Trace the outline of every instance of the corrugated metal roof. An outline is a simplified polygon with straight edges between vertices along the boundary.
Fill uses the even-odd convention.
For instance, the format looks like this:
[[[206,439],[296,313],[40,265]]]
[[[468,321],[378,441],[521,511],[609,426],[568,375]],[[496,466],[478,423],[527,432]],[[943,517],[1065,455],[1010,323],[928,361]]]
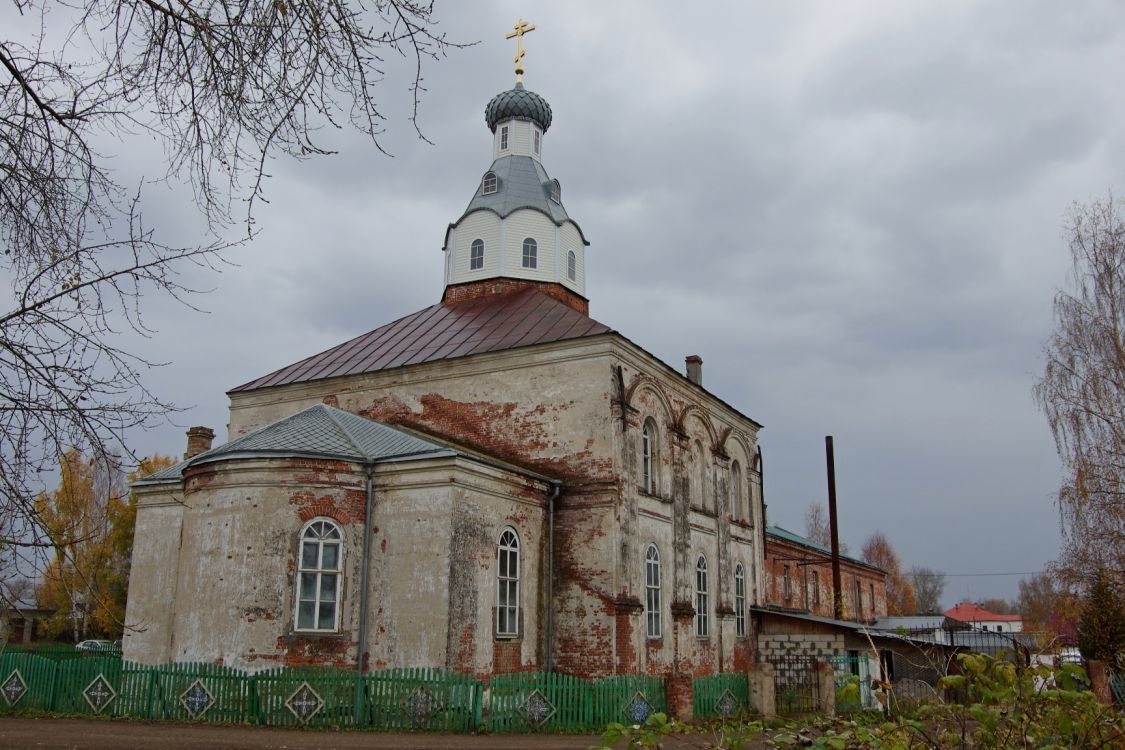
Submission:
[[[262,388],[379,371],[403,366],[609,333],[611,329],[537,289],[525,289],[508,294],[491,295],[460,303],[434,305],[296,363],[232,389],[232,393]]]
[[[831,556],[831,548],[820,544],[800,535],[778,526],[766,526],[766,534],[817,550]],[[884,572],[882,568],[857,558],[842,554],[840,554],[841,559],[870,568]]]
[[[392,426],[322,404],[318,404],[219,446],[137,482],[138,485],[178,482],[187,467],[238,457],[303,456],[337,459],[358,462],[377,462],[429,456],[454,455],[459,452],[439,443],[427,440]]]

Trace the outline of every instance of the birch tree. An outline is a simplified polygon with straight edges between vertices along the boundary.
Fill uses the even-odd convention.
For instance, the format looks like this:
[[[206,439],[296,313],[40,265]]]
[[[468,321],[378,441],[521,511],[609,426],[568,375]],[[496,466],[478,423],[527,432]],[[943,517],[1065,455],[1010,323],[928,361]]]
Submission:
[[[1077,583],[1095,570],[1104,569],[1119,590],[1125,581],[1125,208],[1113,195],[1084,205],[1074,204],[1065,229],[1072,263],[1068,286],[1056,295],[1054,303],[1055,331],[1047,343],[1045,373],[1034,389],[1035,398],[1047,417],[1063,467],[1064,477],[1057,497],[1063,540],[1060,573]]]

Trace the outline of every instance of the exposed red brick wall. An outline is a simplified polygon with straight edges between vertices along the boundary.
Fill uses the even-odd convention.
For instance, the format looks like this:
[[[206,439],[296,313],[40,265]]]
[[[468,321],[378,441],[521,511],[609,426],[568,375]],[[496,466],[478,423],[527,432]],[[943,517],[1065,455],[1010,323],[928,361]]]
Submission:
[[[689,721],[694,718],[693,707],[693,678],[691,674],[680,672],[668,672],[664,679],[667,703],[670,712],[673,717],[682,721]]]
[[[456,401],[437,392],[420,396],[421,412],[416,412],[394,396],[381,397],[352,409],[357,413],[371,419],[405,426],[454,440],[459,444],[513,464],[574,484],[611,479],[613,475],[612,458],[597,458],[589,447],[579,449],[573,445],[566,451],[559,451],[557,428],[560,412],[568,408],[567,404],[552,406],[541,404],[530,406],[513,401]]]
[[[638,599],[621,597],[615,600],[615,630],[616,662],[615,666],[617,674],[629,674],[638,672],[638,656],[633,644],[634,632],[634,627],[643,611],[643,605]]]
[[[767,534],[765,550],[765,603],[809,612],[818,616],[833,617],[832,570],[831,555],[816,548],[798,544]],[[845,559],[841,559],[841,586],[844,599],[844,619],[868,621],[887,614],[886,593],[886,574],[876,569]],[[854,606],[854,582],[857,576],[860,581],[863,609],[857,618]],[[791,596],[787,599],[784,594],[784,567],[789,566],[791,585]],[[814,598],[813,573],[819,576],[820,602]],[[874,608],[869,600],[872,583],[875,591]]]
[[[485,296],[511,293],[528,289],[535,289],[560,301],[587,316],[589,304],[587,300],[571,290],[557,283],[505,278],[494,278],[485,280],[447,286],[442,297],[442,304],[453,304],[469,301]]]

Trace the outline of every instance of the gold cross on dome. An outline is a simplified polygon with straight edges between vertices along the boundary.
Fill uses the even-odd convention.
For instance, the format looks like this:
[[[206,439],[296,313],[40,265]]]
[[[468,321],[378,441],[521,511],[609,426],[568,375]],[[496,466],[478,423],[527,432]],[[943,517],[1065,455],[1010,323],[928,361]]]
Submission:
[[[515,70],[517,82],[522,83],[524,70],[522,63],[522,59],[525,54],[522,43],[522,38],[524,34],[529,33],[537,28],[533,25],[529,25],[525,20],[520,19],[514,27],[514,31],[506,35],[504,39],[509,40],[513,38],[517,39],[517,53],[514,60],[516,66]]]

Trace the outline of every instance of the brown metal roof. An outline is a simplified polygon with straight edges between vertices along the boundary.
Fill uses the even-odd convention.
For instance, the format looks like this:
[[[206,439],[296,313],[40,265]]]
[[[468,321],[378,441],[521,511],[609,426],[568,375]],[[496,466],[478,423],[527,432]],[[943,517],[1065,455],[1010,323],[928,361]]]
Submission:
[[[403,366],[608,333],[611,329],[537,289],[525,289],[508,294],[493,295],[455,304],[436,304],[318,354],[232,389],[235,392],[384,370]]]

